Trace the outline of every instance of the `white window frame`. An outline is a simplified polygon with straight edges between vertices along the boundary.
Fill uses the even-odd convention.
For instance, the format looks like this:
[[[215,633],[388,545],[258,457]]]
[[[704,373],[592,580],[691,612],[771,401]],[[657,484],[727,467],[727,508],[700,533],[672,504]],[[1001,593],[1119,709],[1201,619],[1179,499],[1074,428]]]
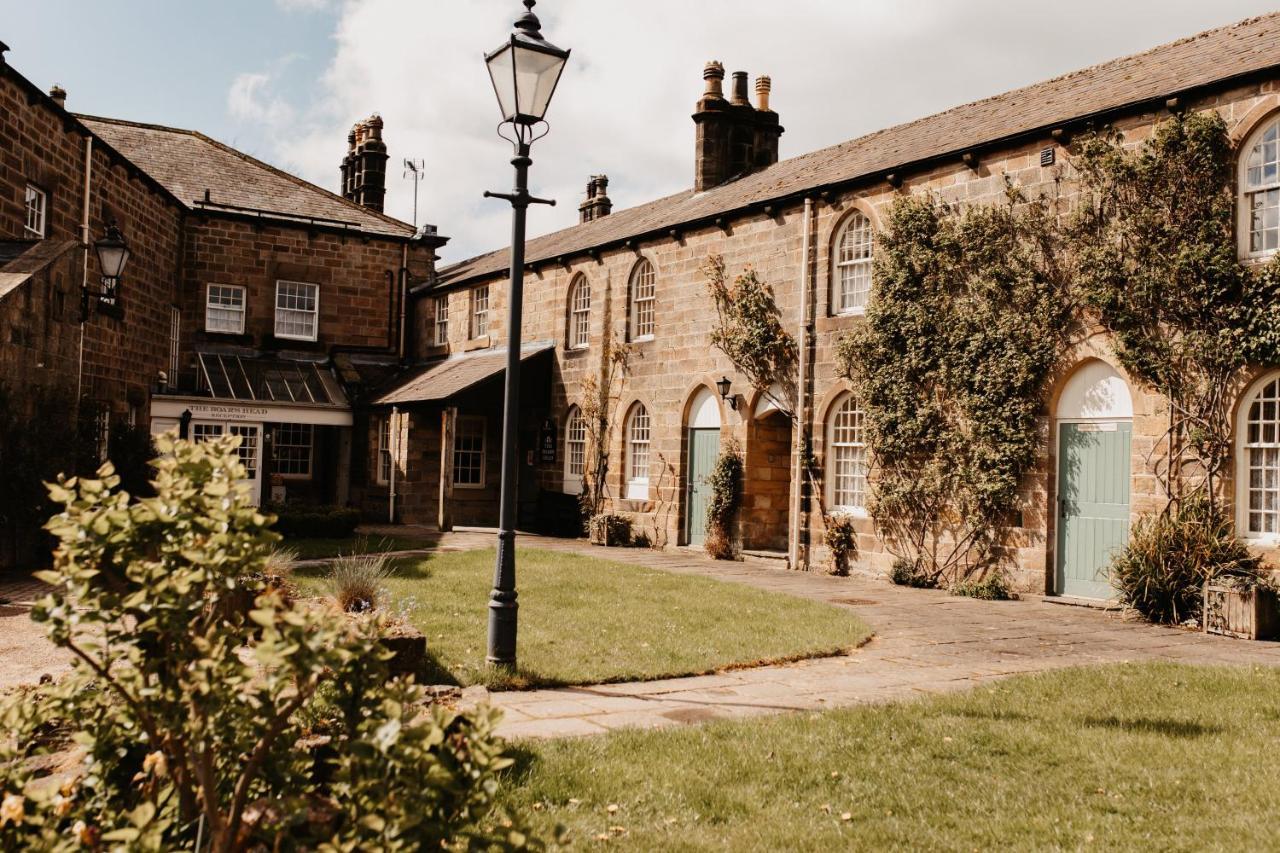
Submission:
[[[454,435],[453,458],[453,484],[455,488],[468,489],[483,489],[486,484],[487,446],[487,424],[484,416],[458,416]],[[478,481],[460,481],[458,477],[459,465],[459,455],[464,453],[469,454],[478,454]],[[458,444],[463,437],[479,437],[479,451],[473,448],[463,449]],[[472,467],[467,465],[468,470]]]
[[[273,436],[272,451],[272,473],[277,474],[286,479],[301,480],[308,480],[312,478],[314,470],[315,438],[315,427],[311,424],[281,423],[276,426]],[[305,471],[281,471],[278,466],[282,460],[281,448],[306,450]],[[288,435],[290,440],[294,437],[288,434],[292,431],[298,431],[298,436],[306,436],[306,443],[282,440],[282,435]],[[290,462],[302,462],[301,458],[295,459],[290,458]]]
[[[586,466],[586,450],[587,440],[586,423],[579,406],[571,406],[565,419],[564,440],[564,466],[563,489],[564,493],[577,495],[582,493]]]
[[[470,296],[469,339],[473,340],[488,336],[488,320],[490,296],[489,285],[485,284],[471,288]]]
[[[1235,460],[1235,511],[1237,535],[1246,541],[1274,547],[1280,545],[1280,372],[1271,372],[1261,377],[1249,386],[1237,410]],[[1260,483],[1255,487],[1251,462],[1254,451],[1270,452],[1274,464],[1261,466]],[[1256,513],[1262,519],[1268,514],[1276,516],[1272,531],[1254,530],[1251,516]],[[1255,511],[1251,505],[1252,493],[1256,491],[1261,497],[1264,505]],[[1256,400],[1260,404],[1260,417],[1256,422],[1251,413]],[[1271,494],[1272,509],[1268,510],[1265,505],[1267,493]],[[1267,483],[1268,468],[1272,474],[1271,485]],[[1265,417],[1269,403],[1271,418]]]
[[[1240,259],[1257,260],[1268,258],[1280,251],[1280,116],[1274,115],[1252,132],[1240,150],[1237,181],[1238,189],[1238,234]],[[1261,237],[1264,248],[1258,249],[1253,248],[1255,197],[1261,197],[1264,203],[1261,209],[1264,221]],[[1268,250],[1265,245],[1268,231],[1273,232],[1276,245]],[[1266,212],[1270,212],[1276,224],[1268,228],[1265,224]]]
[[[873,287],[874,229],[870,217],[860,210],[855,210],[843,224],[835,243],[831,294],[832,314],[840,316],[864,315]],[[854,287],[846,292],[846,278],[854,282]],[[865,280],[865,287],[857,286],[860,280]]]
[[[641,342],[654,339],[654,333],[656,322],[656,269],[648,259],[641,259],[633,269],[630,281],[631,304],[630,309],[630,341]]]
[[[177,306],[171,306],[170,323],[170,342],[168,387],[173,388],[178,387],[178,377],[180,362],[180,344],[181,312]]]
[[[378,418],[378,434],[375,479],[375,483],[379,485],[388,485],[390,481],[391,467],[394,461],[391,450],[391,428],[392,420],[389,414]]]
[[[47,236],[47,194],[43,189],[27,183],[24,196],[25,216],[24,234],[28,237],[43,238]]]
[[[826,445],[825,486],[827,502],[831,512],[863,517],[868,515],[866,504],[868,496],[867,451],[865,440],[865,412],[854,395],[846,391],[830,407],[825,426]],[[854,482],[861,481],[860,489],[855,485],[852,490],[855,498],[860,490],[862,502],[841,502],[837,487],[839,477],[837,468],[845,451],[850,454],[849,463],[854,467],[848,475]],[[843,427],[837,421],[846,413],[856,421],[844,428],[852,433],[852,437],[837,441],[837,431]],[[852,411],[845,411],[851,403]]]
[[[568,303],[569,309],[567,343],[569,349],[580,350],[588,348],[590,335],[591,284],[585,275],[580,274],[575,276],[570,288]]]
[[[287,280],[277,280],[275,292],[274,327],[274,337],[282,339],[312,341],[318,340],[320,295],[320,287],[317,283]],[[309,309],[281,306],[282,287],[309,289],[314,298],[314,307]],[[301,334],[282,331],[282,320],[298,315],[311,315],[311,330],[309,334]],[[290,298],[300,298],[302,294],[293,294]]]
[[[636,403],[628,414],[625,431],[626,443],[626,470],[627,476],[625,498],[631,500],[648,500],[651,463],[652,418],[644,404]]]
[[[214,283],[208,283],[206,287],[205,316],[205,331],[210,333],[225,334],[243,334],[245,327],[247,292],[245,286]],[[210,319],[211,311],[219,311],[224,313],[228,316],[238,314],[238,321],[232,328],[213,328]],[[239,300],[238,308],[230,303],[221,302],[217,305],[213,304],[215,289],[219,292],[219,298],[225,298],[233,294],[238,294]]]
[[[448,294],[436,296],[434,302],[434,321],[433,338],[435,346],[442,346],[448,344],[449,310],[449,299]]]

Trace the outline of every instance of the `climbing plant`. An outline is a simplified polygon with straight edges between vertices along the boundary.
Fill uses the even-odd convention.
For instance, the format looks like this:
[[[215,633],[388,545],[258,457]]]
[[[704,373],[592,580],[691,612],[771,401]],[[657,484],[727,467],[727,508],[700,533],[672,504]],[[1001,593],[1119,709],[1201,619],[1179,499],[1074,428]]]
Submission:
[[[1280,271],[1274,263],[1249,268],[1238,261],[1234,229],[1233,148],[1224,120],[1214,111],[1174,117],[1160,124],[1149,141],[1136,148],[1127,147],[1115,131],[1094,133],[1080,140],[1074,163],[1082,183],[1083,199],[1076,224],[1081,294],[1091,316],[1111,335],[1119,361],[1131,377],[1164,395],[1169,405],[1168,427],[1151,461],[1171,507],[1193,496],[1207,499],[1211,512],[1218,497],[1219,478],[1230,459],[1234,379],[1247,364],[1280,362]]]
[[[584,517],[588,519],[602,512],[606,495],[609,461],[609,449],[612,445],[613,428],[634,349],[632,345],[620,339],[612,326],[612,283],[606,280],[603,310],[603,326],[605,333],[602,338],[600,361],[596,375],[586,377],[581,384],[581,411],[587,436],[587,449],[580,504]]]
[[[711,496],[706,509],[706,526],[705,549],[708,554],[716,559],[731,559],[735,553],[733,533],[733,524],[740,508],[742,491],[743,461],[741,450],[736,440],[728,438],[723,443],[714,466],[707,478],[711,491]]]
[[[1039,422],[1047,378],[1064,353],[1071,331],[1070,265],[1053,198],[1029,199],[1009,184],[1004,204],[961,208],[930,197],[902,197],[891,207],[886,230],[877,236],[874,292],[864,321],[840,339],[837,350],[838,372],[853,382],[866,415],[865,426],[875,477],[870,510],[886,546],[910,569],[916,582],[939,586],[982,574],[1005,558],[1005,539],[1014,520],[1022,478],[1038,458],[1042,443]]]

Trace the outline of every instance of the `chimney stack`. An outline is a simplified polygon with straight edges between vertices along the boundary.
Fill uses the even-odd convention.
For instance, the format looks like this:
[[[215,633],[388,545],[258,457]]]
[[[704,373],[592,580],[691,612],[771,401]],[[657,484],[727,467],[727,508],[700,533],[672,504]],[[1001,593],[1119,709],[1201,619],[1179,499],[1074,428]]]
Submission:
[[[610,214],[612,203],[607,195],[608,177],[604,175],[592,175],[588,183],[585,200],[579,205],[580,217],[580,223],[590,222]]]
[[[49,96],[59,108],[65,109],[67,94],[66,90],[59,85],[54,84],[49,92]]]
[[[748,93],[748,73],[741,71],[732,73],[731,98],[726,100],[723,93],[724,68],[719,61],[711,61],[704,68],[705,90],[693,113],[696,130],[695,191],[703,191],[767,167],[778,161],[778,140],[783,130],[778,121],[778,116],[770,107],[771,79],[767,76],[759,76],[756,81],[757,106],[752,106]]]
[[[383,120],[376,112],[367,119],[357,122],[348,135],[348,151],[340,166],[343,196],[348,199],[377,212],[383,212],[386,184],[386,166],[389,156],[382,138]]]

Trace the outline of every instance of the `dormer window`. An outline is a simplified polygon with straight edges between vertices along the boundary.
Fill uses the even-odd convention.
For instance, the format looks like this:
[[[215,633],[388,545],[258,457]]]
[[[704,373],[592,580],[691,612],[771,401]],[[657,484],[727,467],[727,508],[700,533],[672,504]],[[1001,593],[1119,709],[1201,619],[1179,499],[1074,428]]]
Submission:
[[[25,191],[25,236],[39,239],[46,237],[47,219],[47,196],[45,192],[37,187],[27,184]]]

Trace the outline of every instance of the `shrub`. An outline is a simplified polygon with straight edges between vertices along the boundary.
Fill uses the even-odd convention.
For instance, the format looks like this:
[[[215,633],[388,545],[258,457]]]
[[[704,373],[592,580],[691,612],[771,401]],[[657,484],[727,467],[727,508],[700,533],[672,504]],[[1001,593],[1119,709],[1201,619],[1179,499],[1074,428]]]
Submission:
[[[362,613],[380,609],[384,603],[385,595],[384,583],[391,575],[390,557],[385,554],[341,555],[333,561],[325,581],[329,593],[344,612]]]
[[[340,507],[285,504],[270,506],[269,510],[276,515],[275,530],[286,538],[346,538],[353,535],[360,521],[360,512],[355,509]]]
[[[600,513],[591,518],[589,524],[590,539],[593,543],[611,546],[620,545],[628,545],[631,541],[631,519],[625,516],[609,513]]]
[[[848,576],[850,559],[857,559],[857,534],[852,517],[846,514],[834,514],[826,517],[825,523],[824,542],[831,552],[832,562],[831,573],[838,576]]]
[[[261,592],[248,619],[224,604],[242,580],[263,573],[275,535],[243,485],[234,436],[199,445],[162,436],[153,498],[131,501],[108,464],[95,479],[61,479],[49,491],[62,510],[47,526],[60,542],[52,571],[40,573],[55,589],[32,610],[52,641],[74,657],[73,671],[59,683],[12,694],[0,704],[0,801],[5,802],[0,849],[66,849],[72,846],[139,850],[184,849],[223,851],[254,849],[428,849],[525,844],[528,839],[513,828],[485,836],[491,810],[499,771],[510,764],[492,730],[497,715],[489,709],[466,715],[426,704],[421,688],[406,680],[388,680],[381,619],[337,620],[319,609],[286,605],[277,593]],[[60,788],[39,779],[38,757],[60,752],[66,773]]]
[[[889,573],[889,578],[892,583],[915,588],[937,588],[936,578],[929,572],[923,569],[919,562],[900,557],[894,560]]]
[[[1112,580],[1121,601],[1152,622],[1178,624],[1201,616],[1204,582],[1221,578],[1243,580],[1263,578],[1262,564],[1235,535],[1233,526],[1223,510],[1203,500],[1193,499],[1163,515],[1143,519],[1136,523],[1127,546],[1114,557],[1111,567]]]
[[[987,600],[1011,600],[1017,597],[1010,585],[1007,577],[1002,571],[994,570],[981,578],[969,578],[953,586],[950,591],[952,595]]]
[[[715,464],[707,479],[711,489],[711,498],[708,503],[706,513],[706,534],[704,544],[705,551],[715,559],[733,559],[736,551],[733,535],[733,522],[738,512],[741,500],[741,487],[743,472],[743,459],[736,440],[730,438],[724,442]]]

